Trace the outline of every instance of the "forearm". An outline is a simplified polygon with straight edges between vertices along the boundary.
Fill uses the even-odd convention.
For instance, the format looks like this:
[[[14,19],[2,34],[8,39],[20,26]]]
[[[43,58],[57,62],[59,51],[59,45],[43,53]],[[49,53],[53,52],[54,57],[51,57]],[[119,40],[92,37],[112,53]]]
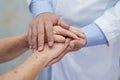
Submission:
[[[51,58],[52,57],[50,57],[43,53],[42,54],[40,53],[33,53],[25,62],[18,67],[11,71],[5,74],[0,77],[0,80],[34,80],[36,76],[47,64]]]
[[[15,58],[20,55],[27,50],[28,50],[28,44],[27,39],[27,35],[23,35],[19,36],[13,37],[8,38],[0,39],[0,63],[10,60],[14,58]]]
[[[13,70],[5,74],[0,77],[0,80],[33,80],[36,76],[48,63],[50,61],[62,53],[63,53],[64,49],[65,51],[69,43],[70,39],[67,39],[65,43],[59,43],[53,44],[55,45],[51,48],[47,45],[45,45],[45,47],[43,51],[42,52],[38,52],[34,53],[27,59],[26,60],[25,62]]]
[[[7,38],[1,39],[0,40],[0,63],[13,59],[20,55],[27,50],[28,50],[28,44],[27,35],[25,34],[20,36]],[[70,32],[66,30],[65,32],[65,30],[61,28],[56,26],[57,27],[53,27],[56,28],[53,30],[57,32],[55,33],[62,34],[64,33],[66,36],[74,37],[72,38],[77,37],[75,35],[71,34],[70,33]],[[60,42],[64,42],[65,41],[64,37],[61,38],[60,36],[56,36],[54,33],[54,37],[55,41]],[[47,40],[46,38],[45,40]]]

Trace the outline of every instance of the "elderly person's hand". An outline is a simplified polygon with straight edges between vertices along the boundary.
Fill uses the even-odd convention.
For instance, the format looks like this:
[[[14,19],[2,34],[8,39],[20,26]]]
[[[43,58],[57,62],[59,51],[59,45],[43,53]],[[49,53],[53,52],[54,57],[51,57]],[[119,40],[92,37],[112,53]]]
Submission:
[[[85,46],[86,42],[86,38],[84,33],[80,30],[79,29],[74,27],[70,27],[69,31],[73,32],[75,34],[81,38],[77,40],[74,40],[74,39],[70,41],[69,45],[64,52],[61,53],[63,54],[61,54],[49,62],[47,66],[51,65],[61,60],[64,56],[66,54],[71,51],[75,51],[80,49]],[[62,34],[63,35],[65,35],[64,31]]]

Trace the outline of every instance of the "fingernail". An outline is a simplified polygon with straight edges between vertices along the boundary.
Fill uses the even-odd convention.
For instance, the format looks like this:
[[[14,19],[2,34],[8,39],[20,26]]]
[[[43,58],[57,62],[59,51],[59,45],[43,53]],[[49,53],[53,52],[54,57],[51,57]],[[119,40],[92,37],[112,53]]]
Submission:
[[[32,46],[29,46],[30,49],[32,49]]]
[[[43,46],[39,46],[38,50],[41,51],[43,48]]]
[[[53,44],[53,42],[49,42],[49,46],[52,46]]]

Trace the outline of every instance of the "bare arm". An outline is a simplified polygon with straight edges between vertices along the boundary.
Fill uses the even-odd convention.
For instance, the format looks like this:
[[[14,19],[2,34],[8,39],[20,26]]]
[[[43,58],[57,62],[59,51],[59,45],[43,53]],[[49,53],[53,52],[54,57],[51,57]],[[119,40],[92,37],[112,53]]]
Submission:
[[[68,38],[65,43],[55,43],[53,47],[51,48],[48,47],[48,45],[45,45],[45,47],[43,51],[41,52],[37,52],[33,54],[25,61],[19,66],[13,70],[5,74],[0,77],[0,80],[34,80],[34,79],[39,72],[48,64],[48,62],[57,56],[64,52],[64,49],[65,51],[68,45],[70,40]]]
[[[12,37],[8,38],[0,39],[0,63],[5,62],[12,59],[17,57],[18,56],[22,54],[27,50],[28,50],[28,46],[27,37],[26,35],[20,35],[22,36]]]
[[[12,37],[1,39],[0,40],[0,63],[8,61],[13,59],[24,53],[27,49],[28,51],[28,45],[27,36],[25,33],[24,35],[16,36],[17,37]],[[71,38],[74,39],[76,38],[76,35],[73,33],[67,30],[60,27],[61,26],[56,26],[52,29],[54,29],[53,32],[54,30],[54,35],[53,35],[55,42],[63,42],[66,40],[64,39],[66,38],[62,37],[63,36],[67,37],[66,36]],[[45,39],[46,41],[47,43],[47,39]],[[62,36],[60,36],[61,34]]]
[[[36,76],[48,63],[49,62],[54,59],[58,56],[62,57],[61,56],[61,53],[63,57],[65,53],[66,54],[69,50],[68,47],[70,40],[68,39],[64,42],[66,43],[55,43],[55,45],[51,48],[47,45],[45,45],[45,47],[43,51],[42,52],[38,52],[33,54],[24,62],[19,66],[13,70],[9,72],[8,72],[0,77],[0,80],[33,80]],[[12,38],[10,38],[6,38],[6,42],[7,41],[9,41],[7,40],[12,41],[4,44],[8,45],[8,44],[11,46],[8,46],[9,47],[2,50],[5,51],[3,50],[8,49],[7,52],[11,52],[10,51],[8,50],[15,49],[15,51],[13,51],[10,53],[16,52],[18,50],[19,54],[20,53],[19,51],[20,49],[22,53],[23,50],[23,52],[28,49],[27,46],[29,45],[23,42],[26,42],[27,38],[26,34],[21,36],[15,37],[11,39],[13,40],[9,40],[10,39]],[[73,37],[67,33],[70,33],[65,30],[59,29],[54,29],[56,30],[55,33],[56,34],[65,35],[63,36]],[[3,43],[1,45],[3,48],[6,47],[6,45],[5,47]],[[11,44],[15,44],[14,47],[12,46],[11,45]],[[18,47],[17,47],[18,45],[19,44],[19,49],[17,49]],[[59,41],[57,36],[56,39],[57,40]],[[15,39],[16,42],[12,42]],[[10,47],[11,49],[9,49]],[[4,42],[5,40],[3,41]]]

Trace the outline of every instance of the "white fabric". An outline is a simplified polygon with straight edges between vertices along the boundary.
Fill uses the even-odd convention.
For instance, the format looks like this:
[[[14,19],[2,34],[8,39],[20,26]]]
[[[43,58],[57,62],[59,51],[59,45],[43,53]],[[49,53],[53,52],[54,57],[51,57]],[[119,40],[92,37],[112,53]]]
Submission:
[[[26,0],[28,4],[29,6],[31,2],[31,0]]]
[[[116,5],[116,6],[109,9],[104,13],[104,15],[99,18],[95,21],[96,23],[97,24],[98,24],[105,34],[108,40],[109,40],[109,44],[114,44],[112,43],[116,42],[117,39],[114,39],[118,37],[119,39],[120,33],[120,0]]]
[[[100,26],[101,29],[104,33],[109,43],[109,47],[104,45],[102,45],[91,47],[82,48],[81,50],[67,54],[61,61],[53,65],[52,66],[52,77],[51,75],[52,80],[118,80],[119,63],[120,47],[120,0],[88,0],[90,1],[82,0],[52,0],[53,2],[53,6],[55,14],[59,15],[61,17],[68,23],[73,26],[76,26],[80,28],[84,27],[86,25],[90,24],[91,22],[95,22],[96,24]]]
[[[118,72],[119,64],[120,46],[120,0],[118,3],[118,0],[92,0],[88,1],[84,0],[53,0],[53,4],[55,12],[55,14],[59,15],[61,17],[67,22],[71,25],[74,26],[81,27],[81,28],[90,23],[95,21],[96,24],[99,25],[102,30],[105,34],[107,38],[109,43],[109,47],[104,45],[102,45],[91,47],[84,48],[76,52],[72,52],[65,56],[61,61],[57,63],[52,66],[52,80],[118,80]]]

